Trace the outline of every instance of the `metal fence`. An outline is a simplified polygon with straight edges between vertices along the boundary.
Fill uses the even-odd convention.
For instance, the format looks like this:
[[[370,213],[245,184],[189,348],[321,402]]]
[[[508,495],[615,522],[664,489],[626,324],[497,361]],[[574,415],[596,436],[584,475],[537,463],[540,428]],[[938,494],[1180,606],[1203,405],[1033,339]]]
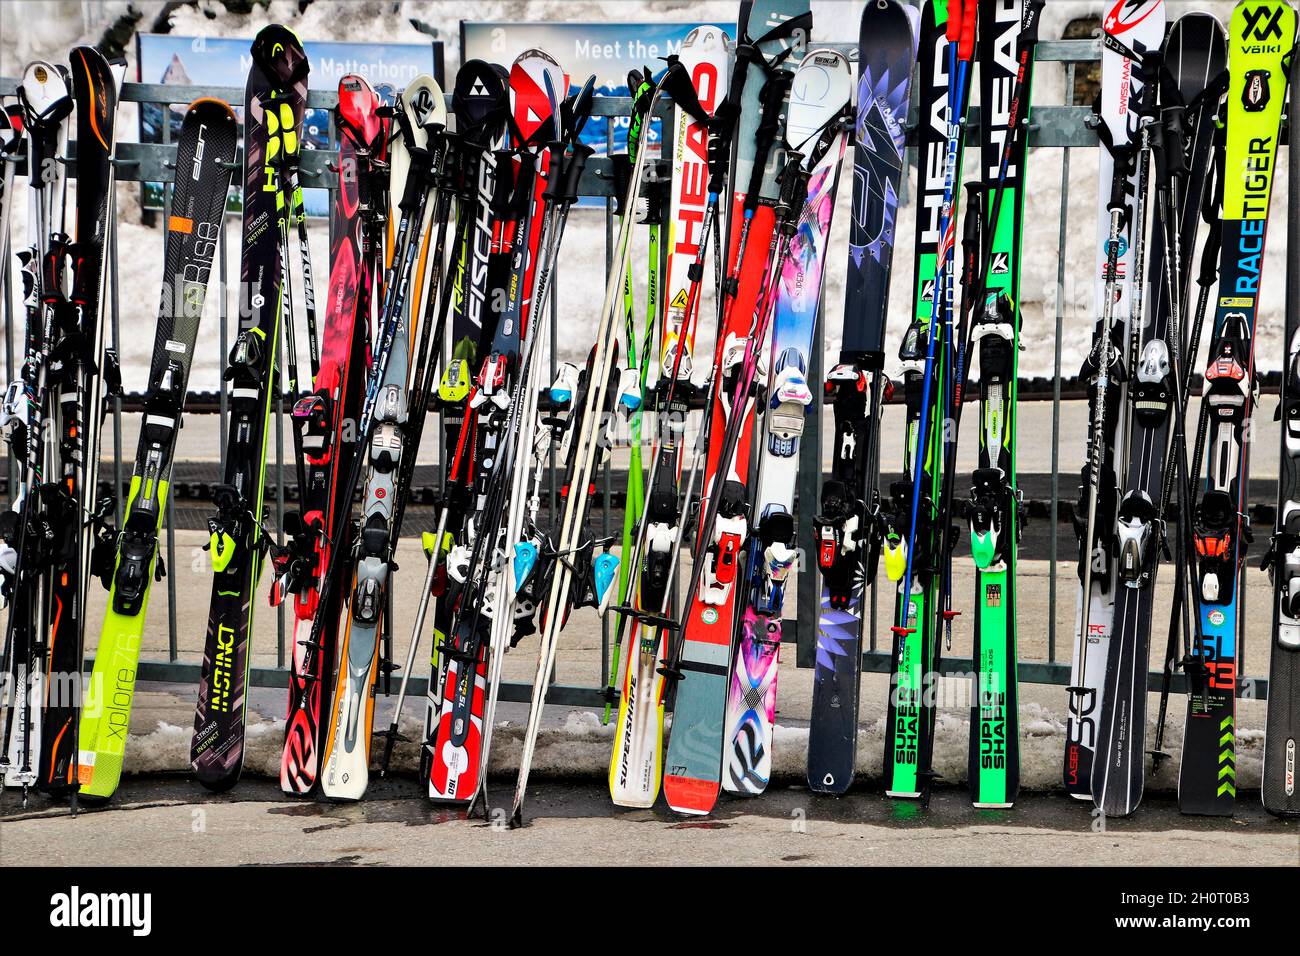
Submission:
[[[1061,641],[1056,632],[1056,609],[1062,574],[1058,530],[1061,507],[1059,464],[1062,389],[1061,336],[1065,314],[1065,244],[1070,217],[1069,186],[1072,150],[1097,148],[1097,138],[1088,126],[1092,108],[1072,102],[1077,71],[1101,59],[1098,40],[1041,41],[1037,61],[1063,65],[1067,103],[1034,105],[1029,128],[1030,146],[1062,150],[1059,233],[1062,252],[1057,271],[1054,372],[1052,382],[1051,496],[1045,511],[1050,525],[1048,659],[1018,661],[1019,680],[1032,683],[1068,684],[1069,664],[1058,652],[1070,653],[1073,635]],[[243,101],[242,88],[126,83],[121,91],[122,102],[163,105],[162,144],[119,142],[115,162],[118,181],[164,182],[164,204],[169,203],[176,149],[171,143],[167,107],[211,96],[237,105]],[[783,640],[797,645],[797,666],[812,667],[816,642],[814,609],[820,605],[819,577],[810,571],[799,574],[795,605],[799,617],[785,620]],[[172,682],[197,682],[200,665],[178,659],[175,578],[168,575],[168,659],[140,661],[138,679]],[[821,406],[816,404],[802,443],[797,494],[801,502],[817,503],[822,475]],[[584,173],[579,193],[605,199],[606,266],[611,264],[615,220],[611,160],[593,157]],[[610,626],[602,623],[602,685],[597,687],[552,685],[548,702],[591,707],[604,703],[610,656]],[[116,226],[116,195],[112,196],[107,317],[111,347],[120,350],[121,337]],[[278,528],[285,509],[285,414],[292,404],[282,399],[276,407],[272,472],[277,478],[274,508]],[[11,380],[18,361],[13,340],[20,319],[13,303],[13,277],[9,260],[3,265],[3,315],[6,375]],[[305,150],[300,168],[305,187],[334,188],[336,150]],[[863,654],[863,669],[872,672],[889,672],[890,650],[878,643],[880,587],[871,589],[869,640]],[[284,608],[277,619],[276,667],[252,667],[249,680],[252,686],[287,687]],[[123,398],[112,400],[113,430],[112,472],[120,516],[123,482],[131,462],[123,459],[122,434]],[[598,97],[592,110],[597,116],[626,116],[630,101],[620,97]],[[617,497],[608,460],[603,474],[603,529],[609,533],[611,504]],[[824,372],[824,323],[820,320],[808,378],[816,382]],[[227,296],[219,295],[219,360],[223,363],[229,347]],[[168,566],[175,566],[174,508],[169,500],[163,545]],[[227,409],[224,390],[213,404],[187,407],[187,414],[218,413],[224,435]],[[812,520],[802,520],[799,529],[800,556],[816,554]],[[532,693],[529,684],[502,683],[502,700],[527,701]],[[551,363],[555,366],[558,271],[551,285]],[[1075,544],[1072,535],[1066,545],[1066,589],[1071,600],[1077,590],[1072,572]],[[332,110],[338,97],[332,92],[312,91],[307,106]],[[945,658],[943,673],[967,673],[974,669],[970,658]],[[224,281],[229,252],[223,228],[215,266]],[[1256,698],[1267,696],[1266,680],[1247,677]],[[14,94],[18,81],[0,77],[0,97]],[[425,692],[425,679],[412,677],[408,691],[417,698]],[[980,123],[979,108],[971,106],[969,128],[973,138]],[[672,150],[670,124],[663,123],[665,156]],[[614,151],[613,124],[607,125],[607,146]],[[556,482],[553,460],[550,497],[554,508]],[[15,462],[9,461],[10,489],[15,487]],[[915,148],[909,148],[910,167],[916,166]],[[1239,673],[1245,673],[1244,646],[1242,646]],[[1152,687],[1159,685],[1160,673],[1151,672]],[[828,44],[856,56],[848,45]]]

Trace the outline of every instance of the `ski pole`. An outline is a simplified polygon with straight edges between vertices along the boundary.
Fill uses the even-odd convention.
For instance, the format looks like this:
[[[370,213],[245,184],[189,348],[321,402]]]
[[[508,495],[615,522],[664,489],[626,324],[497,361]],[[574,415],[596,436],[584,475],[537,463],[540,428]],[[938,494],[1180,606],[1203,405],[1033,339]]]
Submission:
[[[417,348],[417,364],[411,379],[417,384],[408,416],[407,437],[413,453],[403,457],[394,491],[396,498],[390,529],[388,553],[394,554],[399,539],[416,457],[438,364],[428,359],[434,343],[440,343],[443,337],[452,291],[450,276],[443,276],[448,218],[450,207],[450,192],[440,189],[435,218],[438,228],[433,250],[428,281],[430,292],[421,326],[421,338]],[[409,645],[392,719],[387,731],[375,733],[385,736],[385,747],[379,776],[386,775],[414,661],[427,603],[422,596],[416,630]],[[437,566],[435,550],[425,591],[432,586],[432,578]],[[390,660],[384,670],[390,675],[392,664]],[[393,590],[390,586],[385,592],[391,597]],[[432,332],[435,323],[438,331]]]
[[[793,80],[793,74],[781,69],[770,76],[761,95],[764,108],[756,134],[756,156],[745,204],[735,266],[724,282],[721,300],[723,311],[718,326],[719,337],[727,326],[735,304],[741,267],[759,197],[766,160],[779,132],[780,112]],[[648,538],[650,521],[643,520],[630,555],[626,557],[633,583],[629,590],[637,594],[634,608],[621,607],[615,646],[621,648],[633,620],[639,617],[642,609],[640,586],[642,561]],[[715,210],[726,172],[718,161],[728,150],[733,124],[730,118],[733,110],[725,104],[717,112],[723,117],[721,134],[710,145],[711,173],[710,208]],[[700,284],[705,243],[701,243],[693,269],[689,297],[698,314],[698,292]],[[726,102],[738,104],[743,92],[746,69],[733,72],[733,83]],[[683,512],[679,507],[669,561],[678,551],[685,523]],[[662,457],[657,451],[652,457],[651,471],[645,486],[653,492]],[[661,619],[666,613],[671,589],[665,588],[654,616]],[[707,417],[719,379],[716,366],[705,404]],[[754,47],[749,59],[761,62],[761,56]],[[611,683],[617,679],[617,667],[611,669]],[[672,409],[671,391],[665,405]],[[683,499],[690,502],[692,487]],[[719,354],[726,343],[719,342],[717,348]],[[710,423],[706,420],[705,427],[700,434],[704,435]],[[675,373],[670,382],[670,388],[676,379]],[[682,351],[679,347],[677,354],[679,360]]]
[[[405,291],[419,242],[410,241],[411,222],[421,223],[429,189],[427,179],[430,170],[441,167],[442,152],[440,145],[430,151],[408,136],[412,158],[412,175],[408,176],[406,194],[402,200],[403,211],[386,282],[384,307],[381,314],[381,338],[366,390],[360,422],[364,423],[361,447],[367,446],[375,426],[374,409],[387,369],[393,343],[405,300]],[[341,521],[330,544],[329,559],[318,599],[319,606],[328,607],[333,588],[337,586],[346,536],[351,526],[351,522]],[[366,455],[357,454],[352,464],[345,489],[345,500],[350,500],[366,463]],[[326,614],[318,614],[314,620],[308,642],[309,654],[320,646]],[[436,140],[441,139],[442,127],[436,126],[424,132]],[[309,688],[304,688],[302,707],[306,708]],[[406,115],[399,110],[399,118]]]
[[[523,804],[548,681],[553,670],[560,619],[559,605],[569,581],[570,569],[561,562],[550,582],[538,666],[532,689],[532,702],[522,750],[511,818],[511,826],[522,825]],[[621,227],[614,247],[616,251],[599,315],[595,351],[591,384],[583,404],[595,416],[604,405],[609,366],[617,357],[617,343],[613,331],[613,314],[618,288],[630,249],[631,219],[627,217]],[[593,466],[598,439],[595,434],[581,434],[574,449],[570,487],[584,489]],[[558,542],[560,550],[569,549],[582,521],[585,503],[581,490],[567,497]],[[690,85],[689,75],[675,55],[667,57],[668,69],[656,87],[651,107],[665,90],[679,91]],[[628,207],[635,207],[641,188],[640,169],[634,168],[630,177]],[[643,128],[638,150],[644,151],[647,125]],[[645,162],[644,152],[639,153],[638,162]]]
[[[656,200],[650,200],[647,216],[638,222],[649,226],[647,238],[648,246],[647,306],[641,348],[637,347],[635,327],[636,312],[632,263],[629,256],[624,279],[624,314],[628,384],[620,386],[620,409],[628,414],[630,446],[629,475],[625,500],[624,529],[617,594],[619,607],[627,603],[634,577],[627,558],[631,551],[634,528],[639,528],[644,510],[644,470],[641,459],[641,424],[649,366],[648,355],[653,341],[658,275],[658,223],[648,220],[659,218]],[[633,69],[628,76],[628,87],[634,98],[629,119],[628,152],[615,157],[615,190],[621,203],[627,192],[626,178],[635,162],[635,146],[641,124],[649,121],[645,112],[653,86],[650,71],[647,66],[643,72]],[[626,615],[618,614],[601,724],[608,726],[616,696],[622,640],[626,627]],[[624,395],[629,388],[636,389],[636,407]],[[638,211],[623,209],[623,216],[635,216]]]
[[[1192,173],[1187,164],[1184,124],[1188,109],[1194,110],[1194,130],[1190,149],[1195,157],[1205,152],[1197,146],[1205,137],[1207,150],[1213,147],[1214,119],[1223,90],[1222,78],[1208,86],[1190,107],[1179,100],[1177,89],[1166,74],[1165,96],[1173,105],[1166,107],[1157,165],[1158,194],[1161,198],[1165,245],[1173,253],[1166,258],[1166,283],[1171,289],[1171,341],[1175,382],[1176,414],[1172,447],[1169,452],[1176,468],[1166,468],[1158,512],[1163,529],[1166,523],[1176,475],[1181,505],[1174,602],[1162,671],[1161,692],[1155,744],[1152,753],[1154,773],[1165,756],[1162,750],[1164,726],[1181,621],[1185,641],[1190,645],[1189,619],[1182,616],[1190,524],[1191,491],[1186,456],[1185,416],[1188,397],[1187,380],[1205,312],[1206,292],[1217,276],[1218,249],[1217,228],[1211,229],[1202,263],[1202,286],[1196,331],[1189,340],[1182,332],[1188,269],[1182,249],[1194,244],[1196,225],[1206,207],[1206,195],[1213,195],[1213,161],[1206,172],[1197,169],[1196,184],[1186,196],[1179,193],[1179,184]],[[1199,629],[1199,608],[1195,615]]]
[[[961,310],[962,322],[956,345],[953,381],[951,440],[945,444],[941,475],[942,484],[938,512],[944,535],[949,536],[948,524],[954,491],[957,445],[964,400],[971,328],[975,311],[985,307],[993,244],[1004,200],[1013,155],[1021,135],[1028,135],[1026,124],[1030,103],[1030,86],[1044,0],[1029,0],[1023,11],[1021,31],[1017,39],[1018,63],[1007,119],[1007,140],[1000,158],[997,179],[992,191],[992,204],[986,221],[984,215],[987,187],[978,183],[969,185],[967,228],[962,247],[978,258],[967,264],[977,290]],[[951,608],[953,542],[945,540],[940,590],[942,601],[939,608],[947,644],[951,645],[952,620],[958,615]]]
[[[937,342],[941,334],[939,316],[950,307],[947,283],[951,282],[949,260],[956,248],[955,188],[961,172],[957,168],[957,154],[965,126],[965,102],[974,47],[978,6],[975,0],[954,0],[950,5],[947,31],[950,84],[948,102],[948,139],[945,156],[945,189],[939,227],[940,236],[923,375],[921,409],[912,469],[911,512],[904,577],[901,586],[903,620],[890,628],[899,639],[916,630],[908,625],[911,605],[910,598],[918,533],[918,521],[921,504],[921,476],[925,463],[926,435],[928,431]]]
[[[1203,648],[1198,593],[1195,588],[1196,570],[1196,554],[1191,530],[1195,501],[1190,489],[1191,474],[1199,474],[1199,468],[1194,472],[1187,466],[1185,430],[1178,456],[1180,544],[1176,557],[1176,575],[1172,613],[1162,677],[1154,753],[1161,753],[1174,667],[1181,666],[1186,670],[1195,662],[1198,667],[1203,666]],[[1212,167],[1217,173],[1214,189],[1207,187],[1202,203],[1201,216],[1208,228],[1197,283],[1200,288],[1193,323],[1185,343],[1188,370],[1194,367],[1211,290],[1217,282],[1221,243],[1221,219],[1219,215],[1222,185],[1222,134],[1221,128],[1216,140],[1216,160]],[[1185,380],[1180,402],[1179,418],[1184,420],[1190,401],[1190,380]],[[1176,660],[1180,626],[1184,653],[1181,663]],[[1172,488],[1166,487],[1164,494],[1166,501],[1172,494]],[[1197,637],[1193,643],[1191,631],[1194,623]],[[1203,119],[1211,122],[1212,110]],[[1195,457],[1199,464],[1200,451]]]
[[[1079,674],[1086,674],[1090,624],[1090,602],[1086,599],[1091,590],[1093,561],[1092,554],[1095,521],[1104,454],[1107,393],[1111,383],[1111,367],[1115,360],[1112,340],[1118,284],[1118,261],[1127,212],[1127,180],[1135,158],[1131,146],[1110,144],[1106,125],[1097,128],[1104,148],[1109,148],[1114,159],[1111,195],[1108,202],[1110,225],[1107,246],[1106,280],[1100,333],[1089,361],[1094,367],[1092,425],[1088,450],[1088,488],[1085,529],[1082,592],[1085,597],[1082,604],[1080,629],[1081,639]],[[1088,689],[1077,685],[1066,689],[1076,697],[1082,696]]]
[[[758,357],[773,314],[780,275],[789,254],[791,240],[797,228],[796,208],[801,207],[807,192],[808,169],[803,166],[803,157],[797,150],[788,150],[782,178],[782,194],[777,206],[777,225],[774,229],[765,272],[743,353],[737,364],[736,380],[731,391],[731,404],[721,442],[720,462],[729,462],[734,456],[744,417],[742,413],[757,372]],[[699,589],[721,501],[721,488],[724,472],[719,471],[714,479],[714,486],[704,490],[706,500],[697,538],[697,555],[682,603],[684,610],[692,606]],[[685,628],[679,623],[665,618],[656,622],[676,631],[670,651],[660,671],[666,678],[676,681],[682,678],[681,661],[685,640]],[[719,390],[724,376],[725,349],[719,348],[711,376],[711,390]],[[713,442],[713,436],[702,435],[697,447]]]

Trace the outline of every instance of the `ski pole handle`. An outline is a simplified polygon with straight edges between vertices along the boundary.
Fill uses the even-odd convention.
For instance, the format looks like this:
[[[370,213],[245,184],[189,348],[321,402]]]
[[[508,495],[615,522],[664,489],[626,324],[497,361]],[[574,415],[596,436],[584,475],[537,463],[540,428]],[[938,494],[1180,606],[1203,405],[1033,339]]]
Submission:
[[[1111,186],[1111,193],[1107,205],[1108,210],[1112,212],[1119,210],[1127,220],[1127,193],[1129,172],[1132,168],[1134,153],[1129,145],[1115,147],[1112,153],[1114,164]]]
[[[1197,284],[1204,288],[1210,287],[1217,281],[1220,258],[1221,236],[1221,220],[1216,219],[1210,226],[1203,251],[1200,271]]]
[[[950,0],[947,11],[946,38],[949,44],[959,44],[962,38],[963,26],[963,5],[967,0]],[[973,3],[977,0],[968,0]]]
[[[579,183],[587,161],[593,152],[592,148],[579,142],[575,142],[563,159],[561,168],[550,177],[543,195],[548,202],[559,204],[571,204],[577,200]]]
[[[729,141],[737,119],[741,110],[741,101],[748,76],[748,67],[751,62],[762,63],[762,55],[752,43],[742,42],[736,48],[728,91],[725,97],[715,110],[715,119],[719,122],[721,135]]]
[[[593,148],[583,143],[574,143],[566,169],[563,184],[563,192],[560,199],[563,204],[571,204],[576,202],[579,196],[579,184],[588,160],[594,152]]]
[[[744,210],[753,213],[759,205],[761,188],[768,157],[780,131],[781,112],[793,83],[794,73],[789,70],[781,69],[770,75],[760,91],[760,101],[763,107],[755,137],[755,157],[744,205]]]
[[[958,42],[958,60],[969,63],[973,58],[976,35],[976,26],[978,7],[978,0],[952,0],[949,6],[949,18],[947,26],[947,37],[950,43]]]
[[[1186,122],[1186,111],[1184,106],[1170,106],[1163,111],[1161,135],[1161,149],[1157,153],[1163,153],[1161,160],[1164,175],[1169,179],[1183,178],[1189,173],[1185,145],[1187,141]]]
[[[707,127],[711,118],[701,105],[690,72],[675,56],[669,56],[669,73],[661,82],[662,92],[668,96],[676,106],[682,109],[698,123]]]

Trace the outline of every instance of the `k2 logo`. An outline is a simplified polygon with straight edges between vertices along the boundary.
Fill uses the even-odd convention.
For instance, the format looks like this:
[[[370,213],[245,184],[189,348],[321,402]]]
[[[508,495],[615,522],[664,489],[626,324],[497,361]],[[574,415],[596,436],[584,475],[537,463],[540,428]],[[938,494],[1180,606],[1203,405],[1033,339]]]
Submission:
[[[1287,9],[1281,5],[1272,8],[1264,5],[1242,10],[1246,22],[1242,38],[1244,40],[1252,39],[1258,42],[1263,42],[1275,38],[1279,40],[1284,39],[1282,27],[1282,18]],[[1267,22],[1262,22],[1267,17]]]
[[[1009,274],[1009,258],[1007,253],[999,252],[994,255],[991,265],[991,274],[998,275],[1005,275]]]
[[[934,292],[935,280],[931,279],[925,281],[922,288],[922,293],[921,297],[922,301],[934,302]]]
[[[430,114],[433,108],[433,104],[431,95],[428,89],[421,88],[416,94],[413,100],[413,111],[418,122],[422,124]]]

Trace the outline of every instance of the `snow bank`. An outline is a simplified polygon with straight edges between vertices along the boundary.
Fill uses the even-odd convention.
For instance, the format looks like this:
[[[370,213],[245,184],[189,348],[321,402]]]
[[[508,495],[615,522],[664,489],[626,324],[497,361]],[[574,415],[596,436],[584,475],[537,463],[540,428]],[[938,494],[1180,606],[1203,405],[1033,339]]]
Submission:
[[[538,737],[532,772],[534,778],[602,779],[607,775],[615,727],[601,725],[597,713],[577,709],[569,711],[561,724],[544,726]],[[1065,713],[1027,702],[1020,709],[1021,784],[1025,790],[1050,792],[1060,790],[1061,760],[1065,742]],[[151,733],[129,738],[125,772],[141,774],[188,770],[190,730],[163,722]],[[937,718],[934,770],[945,787],[966,786],[969,734],[968,710],[942,710]],[[283,719],[252,721],[247,730],[245,772],[277,779],[285,724]],[[798,784],[805,779],[808,727],[777,724],[774,731],[772,781]],[[878,787],[883,777],[884,718],[862,723],[857,740],[857,787]],[[1264,739],[1263,730],[1241,727],[1235,738],[1239,790],[1257,790],[1260,785]],[[492,775],[513,778],[521,755],[524,723],[500,722],[494,732],[490,768]],[[1170,720],[1163,749],[1171,756],[1146,778],[1148,792],[1173,792],[1176,788],[1184,722]],[[404,719],[399,730],[406,739],[396,745],[391,768],[396,775],[416,775],[423,724],[412,716]],[[1155,708],[1149,710],[1146,740],[1154,740]]]

